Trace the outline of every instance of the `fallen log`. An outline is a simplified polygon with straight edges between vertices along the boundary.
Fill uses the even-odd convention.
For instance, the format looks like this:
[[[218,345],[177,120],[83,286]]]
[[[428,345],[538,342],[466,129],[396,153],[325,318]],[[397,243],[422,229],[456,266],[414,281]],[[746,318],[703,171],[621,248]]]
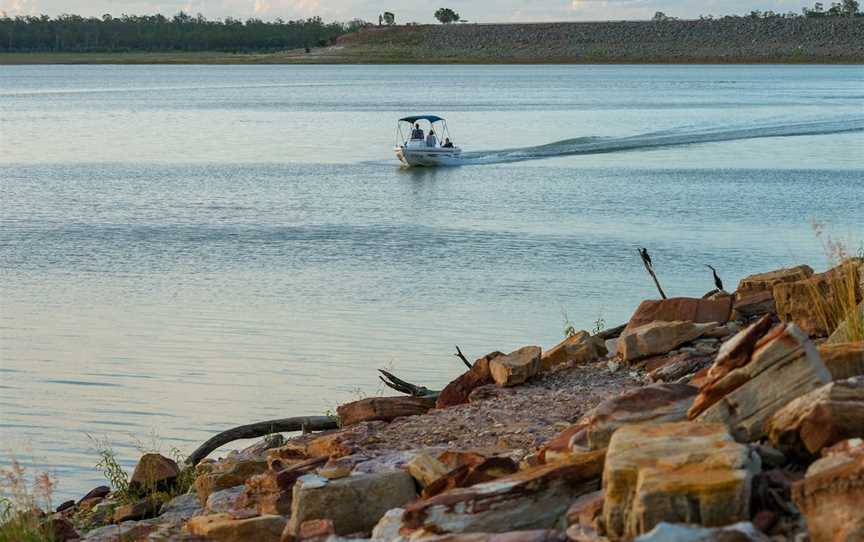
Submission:
[[[326,416],[306,416],[272,420],[239,426],[222,432],[209,439],[188,456],[185,462],[187,466],[193,467],[218,448],[236,440],[257,438],[275,433],[302,431],[306,432],[338,429],[338,421],[334,418]]]
[[[379,369],[379,379],[387,386],[401,393],[415,397],[435,399],[441,391],[432,391],[423,386],[418,386],[403,380],[384,370]]]

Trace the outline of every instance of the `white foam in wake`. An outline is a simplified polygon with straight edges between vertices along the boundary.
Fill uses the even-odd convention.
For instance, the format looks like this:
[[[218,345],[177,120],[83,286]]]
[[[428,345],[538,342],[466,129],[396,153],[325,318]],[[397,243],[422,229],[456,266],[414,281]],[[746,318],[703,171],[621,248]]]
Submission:
[[[843,119],[807,121],[789,123],[755,124],[736,126],[717,126],[701,128],[686,128],[667,130],[625,137],[584,137],[559,141],[538,146],[487,151],[467,152],[463,154],[464,165],[473,165],[505,163],[572,155],[596,154],[609,153],[704,143],[763,138],[834,134],[864,131],[864,118],[845,118]]]

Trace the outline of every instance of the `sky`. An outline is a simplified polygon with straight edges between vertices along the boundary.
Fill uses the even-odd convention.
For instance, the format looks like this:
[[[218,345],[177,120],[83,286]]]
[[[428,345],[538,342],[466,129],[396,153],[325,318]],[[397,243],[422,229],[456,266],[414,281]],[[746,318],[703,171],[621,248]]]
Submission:
[[[813,4],[810,0],[514,0],[439,0],[435,3],[422,0],[0,0],[0,10],[11,16],[18,15],[73,13],[88,16],[161,13],[167,15],[183,11],[193,14],[201,13],[209,18],[223,18],[229,16],[243,19],[251,17],[292,19],[318,15],[327,20],[345,21],[357,18],[377,22],[378,13],[389,10],[396,15],[397,23],[413,22],[434,23],[433,12],[439,7],[449,7],[471,22],[513,22],[648,19],[657,11],[679,18],[696,18],[700,15],[744,14],[756,9],[783,12],[792,11],[799,12],[803,6]]]

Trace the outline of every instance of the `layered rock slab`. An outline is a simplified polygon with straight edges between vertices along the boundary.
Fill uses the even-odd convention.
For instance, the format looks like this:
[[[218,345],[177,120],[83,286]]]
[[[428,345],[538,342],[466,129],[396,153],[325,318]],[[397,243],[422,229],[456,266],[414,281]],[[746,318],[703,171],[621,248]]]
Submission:
[[[454,489],[433,497],[406,505],[402,521],[403,529],[422,529],[426,531],[442,533],[496,533],[527,529],[545,529],[554,527],[577,497],[599,489],[605,452],[591,452],[571,461],[526,469],[515,474],[467,488]]]
[[[864,375],[843,380],[832,382],[793,400],[773,415],[767,422],[766,429],[769,438],[773,445],[787,455],[806,457],[817,454],[822,448],[830,446],[847,438],[864,435]]]
[[[413,478],[404,470],[390,470],[369,474],[354,475],[334,480],[329,480],[313,475],[307,475],[299,478],[293,486],[293,495],[290,519],[286,530],[295,535],[299,534],[300,525],[306,520],[319,519],[329,519],[333,521],[335,532],[339,535],[370,531],[389,509],[400,507],[416,497],[416,493]]]
[[[603,478],[605,493],[603,517],[608,537],[613,540],[629,539],[648,531],[662,521],[699,524],[710,527],[730,524],[749,518],[750,494],[753,475],[760,469],[759,457],[746,446],[735,442],[723,424],[676,422],[657,425],[624,426],[614,433],[610,442]]]
[[[503,356],[499,356],[491,360],[489,365],[491,374],[496,384],[503,387],[515,386],[523,383],[538,373],[540,368],[541,348],[536,346],[526,346]]]
[[[372,397],[344,404],[337,408],[341,426],[348,427],[366,421],[391,421],[400,417],[418,415],[423,414],[435,406],[435,399],[421,397],[401,396],[393,397]]]
[[[626,329],[618,339],[618,349],[621,356],[625,361],[631,361],[658,354],[664,354],[683,344],[694,340],[717,327],[716,324],[709,323],[701,324],[683,321],[658,321]]]
[[[746,364],[730,371],[710,386],[700,388],[700,392],[688,416],[699,421],[724,423],[740,442],[753,442],[765,435],[764,428],[765,422],[792,399],[815,389],[831,380],[831,376],[821,359],[815,346],[804,332],[794,324],[778,325],[758,341],[750,359]],[[704,400],[706,393],[715,398],[717,389],[729,392],[712,403]],[[697,410],[697,406],[702,407],[704,411]]]
[[[658,300],[646,300],[641,303],[631,317],[623,333],[656,321],[672,322],[676,321],[695,323],[725,323],[730,317],[732,306],[732,297],[726,297],[715,299],[707,299],[680,297]]]
[[[815,465],[810,468],[804,480],[796,483],[792,489],[792,499],[805,518],[812,542],[859,542],[864,539],[864,515],[861,510],[864,499],[864,455],[850,456],[850,460],[833,467],[813,472]]]

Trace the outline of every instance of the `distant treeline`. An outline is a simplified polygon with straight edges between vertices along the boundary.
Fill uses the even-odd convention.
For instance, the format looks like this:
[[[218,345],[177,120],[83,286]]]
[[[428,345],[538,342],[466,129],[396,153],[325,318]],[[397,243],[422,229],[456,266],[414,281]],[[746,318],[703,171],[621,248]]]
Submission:
[[[63,15],[53,18],[46,15],[36,16],[0,17],[0,52],[29,52],[44,51],[67,52],[101,51],[108,52],[137,51],[220,51],[236,52],[267,51],[328,45],[341,35],[354,30],[367,24],[359,20],[348,23],[324,23],[319,17],[290,21],[249,19],[245,21],[229,18],[222,20],[209,20],[200,14],[194,17],[182,12],[169,19],[160,14],[149,16],[124,15],[116,18],[106,14],[101,18]]]

